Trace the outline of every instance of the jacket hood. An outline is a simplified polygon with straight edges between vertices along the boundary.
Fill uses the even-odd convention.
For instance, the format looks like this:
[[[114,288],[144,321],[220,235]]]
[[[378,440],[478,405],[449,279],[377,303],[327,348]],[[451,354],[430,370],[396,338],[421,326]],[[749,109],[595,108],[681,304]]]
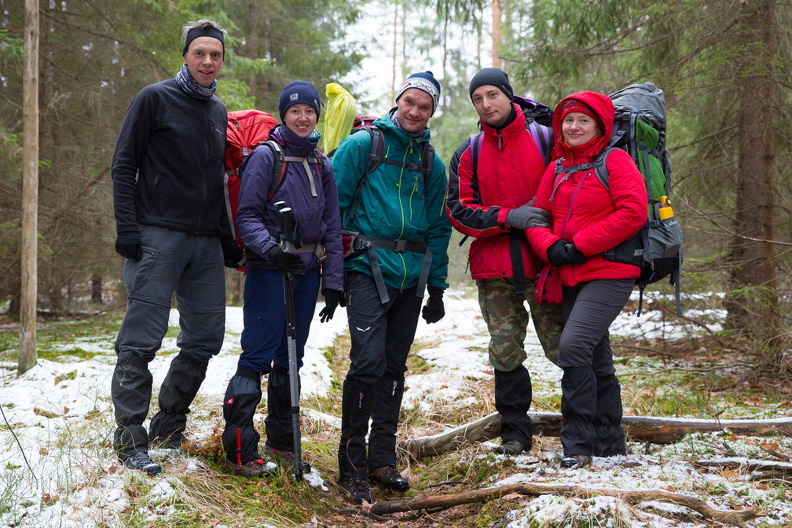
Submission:
[[[571,94],[563,99],[556,107],[553,114],[553,128],[556,140],[553,154],[553,158],[563,157],[577,159],[585,157],[595,157],[607,146],[612,134],[615,115],[615,109],[613,103],[609,97],[600,93],[588,91],[584,91]],[[575,147],[568,146],[565,142],[562,133],[562,123],[564,116],[563,110],[570,100],[581,101],[591,109],[600,123],[604,128],[604,134],[597,136],[586,144]]]

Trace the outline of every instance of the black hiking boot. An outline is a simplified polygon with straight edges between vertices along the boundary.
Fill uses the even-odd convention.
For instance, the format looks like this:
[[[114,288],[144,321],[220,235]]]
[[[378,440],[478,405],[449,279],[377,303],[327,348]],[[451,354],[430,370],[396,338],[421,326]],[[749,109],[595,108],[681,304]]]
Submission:
[[[515,456],[520,454],[527,450],[527,446],[516,440],[509,440],[504,442],[493,450],[495,454],[502,454],[511,456]]]
[[[355,479],[351,477],[342,477],[338,483],[339,487],[356,503],[361,504],[364,502],[373,503],[372,499],[370,489],[366,481]]]
[[[153,461],[149,456],[147,452],[138,452],[122,461],[125,467],[141,471],[151,476],[155,476],[160,474],[162,470],[161,466]]]
[[[581,469],[586,466],[590,464],[591,460],[591,456],[585,455],[565,455],[561,461],[560,466],[563,469]]]
[[[394,466],[382,466],[372,470],[369,475],[369,479],[378,484],[384,488],[400,492],[405,492],[410,489],[409,483],[399,472]]]

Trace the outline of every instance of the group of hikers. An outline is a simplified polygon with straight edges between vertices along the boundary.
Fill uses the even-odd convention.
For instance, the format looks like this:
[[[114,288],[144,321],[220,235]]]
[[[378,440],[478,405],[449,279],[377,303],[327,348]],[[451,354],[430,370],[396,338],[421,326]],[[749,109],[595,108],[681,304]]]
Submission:
[[[282,181],[275,187],[276,149],[256,147],[246,161],[235,223],[245,249],[236,244],[228,218],[223,189],[227,109],[215,95],[216,79],[224,63],[224,31],[214,22],[203,20],[183,27],[183,65],[175,78],[147,86],[134,97],[122,125],[112,164],[117,253],[125,257],[122,278],[128,288],[127,310],[115,344],[117,361],[110,386],[116,421],[114,448],[123,465],[156,476],[162,468],[148,456],[149,446],[184,448],[187,416],[213,356],[219,353],[225,333],[225,268],[246,264],[242,353],[223,400],[225,464],[230,471],[252,478],[268,474],[253,419],[267,377],[267,411],[263,452],[287,465],[300,463],[293,433],[292,369],[299,369],[320,290],[325,301],[319,320],[331,320],[338,306],[345,306],[351,340],[349,368],[342,387],[342,420],[338,456],[338,485],[354,502],[372,502],[370,483],[404,493],[411,484],[397,469],[396,438],[409,352],[420,317],[430,324],[443,319],[448,260],[447,249],[452,227],[472,238],[468,262],[490,338],[488,354],[495,373],[495,406],[500,415],[502,443],[494,451],[513,456],[531,449],[533,431],[528,412],[532,394],[524,344],[530,314],[546,356],[562,369],[562,468],[578,468],[589,464],[592,456],[625,455],[620,388],[614,368],[607,328],[627,302],[640,268],[607,260],[600,254],[636,234],[646,223],[647,194],[642,176],[628,154],[618,149],[606,159],[609,187],[600,184],[589,165],[608,144],[614,121],[614,104],[603,93],[581,92],[566,96],[553,111],[554,141],[545,152],[535,138],[504,70],[485,67],[472,77],[468,92],[480,120],[481,134],[462,143],[447,167],[431,147],[428,123],[438,106],[442,87],[430,71],[413,73],[399,87],[394,108],[373,123],[376,133],[354,133],[343,140],[331,159],[316,148],[322,104],[315,86],[301,80],[285,85],[279,99],[279,122],[268,138],[278,144],[286,161]],[[167,331],[171,300],[175,292],[179,315],[178,349],[159,391],[159,409],[145,428],[154,383],[149,368]],[[299,244],[283,245],[282,204],[287,204],[299,229]],[[370,159],[373,141],[384,142],[382,159],[372,168]],[[291,315],[284,304],[284,274],[292,281]],[[289,357],[290,338],[296,346],[297,365]]]

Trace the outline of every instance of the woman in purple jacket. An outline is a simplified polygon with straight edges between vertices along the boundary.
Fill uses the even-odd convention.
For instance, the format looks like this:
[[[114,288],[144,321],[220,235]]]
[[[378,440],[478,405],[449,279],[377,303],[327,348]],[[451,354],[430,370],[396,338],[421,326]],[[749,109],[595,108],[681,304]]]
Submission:
[[[326,306],[320,313],[322,322],[330,319],[343,296],[343,263],[340,220],[336,183],[330,160],[315,147],[320,134],[314,131],[320,112],[320,97],[311,83],[297,81],[287,84],[280,96],[279,110],[282,123],[271,132],[270,137],[283,151],[264,144],[254,150],[247,161],[242,179],[236,223],[238,231],[245,245],[248,259],[244,293],[244,328],[241,338],[242,351],[236,372],[230,381],[224,400],[223,410],[226,423],[222,438],[227,457],[226,466],[234,472],[251,478],[266,474],[265,465],[258,452],[259,434],[252,425],[255,410],[262,397],[261,379],[268,375],[267,391],[266,450],[287,463],[294,462],[294,454],[283,276],[287,272],[292,275],[298,368],[302,366],[302,359],[321,283]],[[286,252],[279,245],[278,212],[274,204],[282,201],[293,210],[299,228],[302,246],[293,252]],[[282,179],[275,171],[280,156],[286,169]],[[273,179],[281,181],[273,187]]]

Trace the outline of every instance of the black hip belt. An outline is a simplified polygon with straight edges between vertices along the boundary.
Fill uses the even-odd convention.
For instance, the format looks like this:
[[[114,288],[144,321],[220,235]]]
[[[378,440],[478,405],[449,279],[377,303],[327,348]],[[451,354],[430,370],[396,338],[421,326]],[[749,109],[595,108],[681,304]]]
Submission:
[[[431,268],[432,254],[425,242],[413,242],[401,239],[391,240],[356,234],[351,242],[351,256],[364,252],[368,254],[373,277],[382,303],[387,303],[389,298],[378,259],[374,250],[379,249],[389,250],[399,253],[410,252],[424,254],[422,266],[416,293],[417,297],[423,297]]]
[[[385,249],[394,251],[398,253],[408,252],[425,253],[427,248],[425,242],[413,242],[401,239],[391,240],[359,235],[356,240],[356,244],[361,250],[370,248],[375,249]]]

